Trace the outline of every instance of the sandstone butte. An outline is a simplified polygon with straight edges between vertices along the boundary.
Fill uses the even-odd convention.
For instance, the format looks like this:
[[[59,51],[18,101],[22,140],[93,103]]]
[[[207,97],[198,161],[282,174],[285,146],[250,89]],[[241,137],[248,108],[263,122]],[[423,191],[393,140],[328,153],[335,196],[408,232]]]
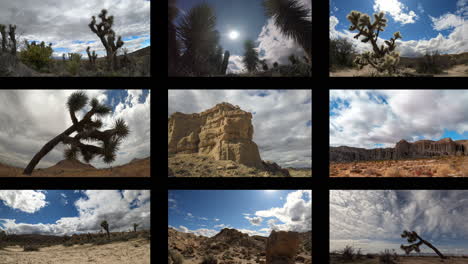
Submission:
[[[256,144],[253,140],[254,129],[252,123],[252,114],[242,110],[237,106],[224,102],[200,113],[186,114],[178,112],[173,113],[169,118],[168,123],[168,154],[201,154],[206,155],[216,160],[231,160],[249,167],[252,167],[263,170],[282,170],[276,163],[263,162]]]
[[[384,160],[394,160],[420,158],[430,158],[440,156],[448,156],[452,155],[463,156],[468,156],[468,140],[460,140],[454,141],[448,137],[437,141],[427,140],[422,140],[411,143],[405,140],[401,140],[397,142],[394,148],[384,148],[368,149],[343,146],[337,147],[330,147],[330,162],[346,162],[361,161]]]

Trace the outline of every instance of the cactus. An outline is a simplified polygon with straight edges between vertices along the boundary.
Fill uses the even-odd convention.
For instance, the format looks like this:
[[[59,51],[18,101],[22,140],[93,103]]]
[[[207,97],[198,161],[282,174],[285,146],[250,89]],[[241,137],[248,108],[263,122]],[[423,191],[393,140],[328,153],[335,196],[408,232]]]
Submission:
[[[92,116],[103,117],[111,113],[111,107],[102,104],[95,98],[90,101],[89,105],[91,108],[83,117],[80,121],[76,117],[75,112],[79,111],[85,107],[88,103],[88,98],[84,92],[79,91],[69,95],[67,104],[73,125],[47,143],[43,147],[33,158],[24,170],[23,174],[30,175],[35,167],[41,159],[51,151],[59,142],[70,146],[65,150],[64,155],[67,159],[76,159],[79,151],[85,162],[90,162],[96,156],[102,157],[105,162],[110,164],[115,160],[117,152],[122,141],[130,132],[128,127],[123,119],[117,119],[113,128],[102,131],[98,130],[103,126],[102,120],[98,119],[93,120]],[[100,146],[90,145],[82,143],[82,140],[87,141],[92,140],[97,141],[101,141]],[[73,137],[69,136],[76,131],[78,133]]]
[[[108,239],[110,239],[110,235],[108,222],[105,220],[103,221],[102,221],[100,225],[107,233]]]
[[[423,239],[414,231],[410,232],[411,231],[404,230],[402,234],[401,235],[402,238],[406,238],[409,244],[410,243],[414,243],[407,246],[403,245],[400,246],[401,249],[405,251],[406,255],[413,251],[417,252],[421,252],[419,247],[423,244],[424,244],[432,249],[440,258],[445,259],[446,257],[435,247],[430,243],[427,241]],[[415,241],[420,240],[417,242]]]
[[[112,16],[107,17],[107,10],[103,9],[98,17],[101,19],[101,23],[96,24],[96,20],[95,16],[92,16],[92,20],[88,26],[91,30],[93,32],[99,37],[106,50],[107,56],[108,70],[113,71],[115,70],[117,62],[117,50],[124,45],[124,43],[119,35],[116,42],[115,39],[115,32],[111,29],[114,21],[114,17]]]
[[[227,49],[224,54],[224,55],[221,67],[221,74],[224,75],[226,74],[226,72],[228,65],[229,61],[230,53]]]
[[[86,50],[88,56],[89,62],[92,68],[95,68],[96,63],[97,55],[94,50],[91,54],[90,51],[90,47],[88,46]]]
[[[379,47],[377,43],[379,34],[387,25],[387,19],[384,18],[384,12],[374,14],[374,20],[372,23],[369,15],[356,11],[351,11],[347,17],[351,24],[349,30],[352,31],[356,30],[359,32],[353,37],[358,40],[360,36],[364,37],[361,41],[365,43],[371,43],[373,52],[366,52],[356,57],[354,63],[358,65],[361,68],[369,64],[379,72],[383,72],[387,71],[390,75],[396,72],[396,68],[400,60],[399,53],[395,51],[396,45],[396,40],[402,38],[400,32],[395,32],[390,40],[384,41],[386,46],[382,45]]]

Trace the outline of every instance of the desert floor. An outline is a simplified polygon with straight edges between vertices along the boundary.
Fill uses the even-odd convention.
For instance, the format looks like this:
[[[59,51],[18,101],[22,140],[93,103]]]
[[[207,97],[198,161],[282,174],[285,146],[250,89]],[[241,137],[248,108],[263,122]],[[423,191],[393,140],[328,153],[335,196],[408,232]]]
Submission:
[[[363,77],[370,76],[374,70],[370,67],[367,66],[360,70],[357,68],[348,68],[339,70],[334,72],[330,72],[330,77]],[[468,65],[456,65],[449,69],[444,71],[444,73],[435,75],[432,77],[468,77]],[[414,69],[407,68],[403,71],[413,74],[416,73]]]
[[[438,158],[426,159],[398,160],[374,161],[353,162],[345,163],[330,163],[330,176],[333,177],[468,177],[468,157],[460,156],[447,156]]]
[[[468,263],[468,259],[459,257],[454,258],[450,258],[442,261],[439,257],[400,257],[397,263],[400,264],[440,264],[444,263],[447,264],[464,264]],[[379,264],[379,258],[377,257],[370,259],[365,258],[360,260],[356,260],[349,262],[345,262],[337,259],[331,256],[330,261],[331,264],[343,264],[347,263],[352,264]]]
[[[150,159],[146,159],[138,161],[132,163],[121,166],[115,167],[111,169],[72,169],[68,168],[60,169],[37,169],[33,171],[32,175],[28,176],[23,175],[23,169],[4,165],[0,164],[0,177],[4,176],[7,177],[108,177],[150,177]]]
[[[143,264],[150,263],[150,242],[146,239],[136,239],[125,242],[119,242],[102,245],[93,245],[89,244],[79,245],[75,245],[71,247],[65,247],[62,245],[42,248],[38,251],[28,252],[24,252],[22,247],[7,247],[0,251],[0,264],[11,264],[15,263],[22,264],[75,264],[88,263],[111,264]]]

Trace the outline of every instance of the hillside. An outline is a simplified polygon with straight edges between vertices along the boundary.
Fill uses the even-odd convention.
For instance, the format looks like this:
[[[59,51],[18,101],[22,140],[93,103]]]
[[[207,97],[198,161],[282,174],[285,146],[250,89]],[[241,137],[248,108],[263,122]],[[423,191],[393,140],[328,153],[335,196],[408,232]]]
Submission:
[[[0,177],[109,177],[150,177],[150,170],[151,164],[150,157],[142,159],[138,159],[127,164],[110,168],[101,169],[97,169],[90,165],[82,163],[78,161],[71,161],[63,160],[51,167],[44,169],[38,169],[34,170],[31,176],[27,176],[23,175],[23,168],[19,168],[6,165],[0,163]]]

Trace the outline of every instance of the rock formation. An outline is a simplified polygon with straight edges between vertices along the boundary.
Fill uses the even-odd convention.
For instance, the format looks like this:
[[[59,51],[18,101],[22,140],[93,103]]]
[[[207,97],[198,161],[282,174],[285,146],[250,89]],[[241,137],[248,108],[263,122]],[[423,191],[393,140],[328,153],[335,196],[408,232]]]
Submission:
[[[299,233],[295,232],[278,231],[278,232],[273,230],[270,235],[267,241],[266,248],[266,264],[295,264],[295,257],[299,248],[300,241],[299,238]]]
[[[368,149],[343,146],[337,147],[330,147],[330,161],[335,162],[371,161],[374,160],[394,160],[416,158],[428,158],[437,156],[460,155],[468,155],[468,140],[460,140],[454,141],[449,138],[445,138],[438,141],[426,140],[422,140],[411,143],[404,140],[397,142],[394,148],[386,148]]]
[[[216,160],[231,160],[247,166],[263,169],[262,162],[257,145],[252,141],[253,135],[252,114],[228,103],[222,103],[201,113],[185,114],[178,112],[172,114],[168,121],[168,150],[169,154],[185,153],[195,153],[208,155]]]

